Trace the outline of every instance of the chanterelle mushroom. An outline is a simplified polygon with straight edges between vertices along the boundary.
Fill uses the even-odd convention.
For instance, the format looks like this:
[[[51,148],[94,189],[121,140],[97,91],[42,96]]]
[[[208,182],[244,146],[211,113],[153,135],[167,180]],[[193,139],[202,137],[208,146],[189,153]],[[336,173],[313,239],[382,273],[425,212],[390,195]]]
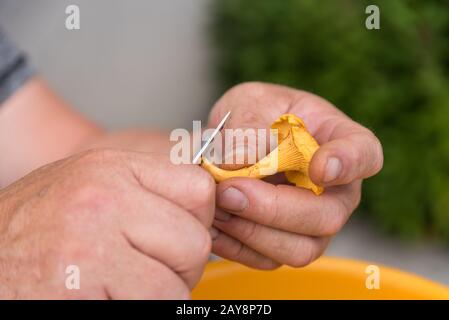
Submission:
[[[237,170],[224,170],[215,166],[203,156],[201,166],[211,174],[217,182],[219,182],[234,177],[248,177],[260,179],[278,172],[284,172],[288,181],[295,184],[297,186],[312,190],[317,195],[321,194],[324,190],[321,186],[315,185],[311,180],[308,173],[309,165],[313,155],[319,147],[319,145],[308,131],[303,122],[299,117],[291,114],[284,114],[272,124],[271,129],[278,129],[278,147],[258,162],[251,166]],[[269,168],[273,168],[273,165],[275,169],[268,173]]]

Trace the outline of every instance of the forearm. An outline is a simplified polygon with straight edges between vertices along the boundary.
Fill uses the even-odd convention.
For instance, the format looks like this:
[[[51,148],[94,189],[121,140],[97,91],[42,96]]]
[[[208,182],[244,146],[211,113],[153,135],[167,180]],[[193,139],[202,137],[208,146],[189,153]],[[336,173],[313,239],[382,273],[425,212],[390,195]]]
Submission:
[[[14,181],[33,170],[48,163],[87,149],[106,147],[128,149],[138,151],[164,153],[169,154],[171,145],[168,133],[160,131],[143,129],[133,129],[109,133],[73,110],[68,104],[56,95],[41,79],[36,78],[29,81],[3,104],[0,109],[0,153],[4,156],[0,157],[0,187],[4,187]]]
[[[170,142],[168,132],[149,129],[128,129],[123,131],[111,132],[96,137],[79,146],[78,151],[94,148],[117,148],[143,152],[151,152],[165,154],[169,154],[173,142]]]
[[[69,155],[86,142],[102,135],[103,130],[93,123],[74,111],[46,85],[44,81],[38,78],[33,78],[4,102],[0,109],[0,168],[0,187],[4,187],[29,172],[43,165]]]

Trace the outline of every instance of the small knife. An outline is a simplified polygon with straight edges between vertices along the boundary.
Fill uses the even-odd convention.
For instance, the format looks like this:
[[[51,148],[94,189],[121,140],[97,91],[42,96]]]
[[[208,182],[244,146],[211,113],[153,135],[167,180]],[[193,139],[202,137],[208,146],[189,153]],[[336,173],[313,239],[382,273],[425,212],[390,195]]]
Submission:
[[[225,123],[228,119],[231,113],[231,111],[229,111],[223,118],[211,135],[207,140],[201,147],[199,151],[198,151],[193,159],[192,163],[195,164],[200,164],[201,162],[200,160],[202,155],[206,150],[210,144],[223,127]]]

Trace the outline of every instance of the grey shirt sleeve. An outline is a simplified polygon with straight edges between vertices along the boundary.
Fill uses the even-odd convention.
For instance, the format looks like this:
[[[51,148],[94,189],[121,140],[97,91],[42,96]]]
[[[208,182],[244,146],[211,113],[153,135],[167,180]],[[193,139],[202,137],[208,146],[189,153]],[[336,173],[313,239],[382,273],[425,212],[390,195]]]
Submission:
[[[17,48],[6,36],[0,28],[0,106],[10,95],[24,84],[33,74],[33,70],[28,63],[25,55],[20,51]]]

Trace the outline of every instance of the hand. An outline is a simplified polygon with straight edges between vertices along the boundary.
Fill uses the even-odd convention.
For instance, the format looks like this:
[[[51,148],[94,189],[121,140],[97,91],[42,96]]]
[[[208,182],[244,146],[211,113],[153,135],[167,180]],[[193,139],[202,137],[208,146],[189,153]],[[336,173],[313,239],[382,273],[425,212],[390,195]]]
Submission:
[[[308,129],[321,146],[314,156],[310,165],[309,173],[314,183],[327,187],[323,195],[315,196],[311,191],[283,184],[273,184],[260,180],[244,178],[233,178],[220,183],[217,188],[217,210],[214,225],[213,249],[214,253],[256,268],[269,269],[275,268],[281,264],[286,264],[297,267],[309,264],[321,255],[327,246],[331,237],[341,229],[360,202],[362,180],[375,174],[382,168],[383,157],[381,144],[372,132],[353,121],[328,102],[312,94],[281,86],[259,83],[246,83],[232,88],[216,104],[210,116],[210,126],[215,127],[227,111],[231,110],[231,119],[226,123],[226,128],[268,128],[281,114],[290,113],[295,114],[303,119]],[[255,146],[234,146],[238,150],[246,150]]]
[[[105,149],[84,152],[46,166],[28,175],[0,192],[0,298],[96,298],[111,298],[115,299],[134,298],[188,298],[190,290],[198,281],[210,253],[211,239],[208,230],[212,222],[215,205],[215,184],[211,177],[199,167],[190,165],[180,166],[170,165],[167,156]],[[80,290],[68,290],[65,285],[67,276],[66,269],[68,265],[77,265],[80,271]]]

